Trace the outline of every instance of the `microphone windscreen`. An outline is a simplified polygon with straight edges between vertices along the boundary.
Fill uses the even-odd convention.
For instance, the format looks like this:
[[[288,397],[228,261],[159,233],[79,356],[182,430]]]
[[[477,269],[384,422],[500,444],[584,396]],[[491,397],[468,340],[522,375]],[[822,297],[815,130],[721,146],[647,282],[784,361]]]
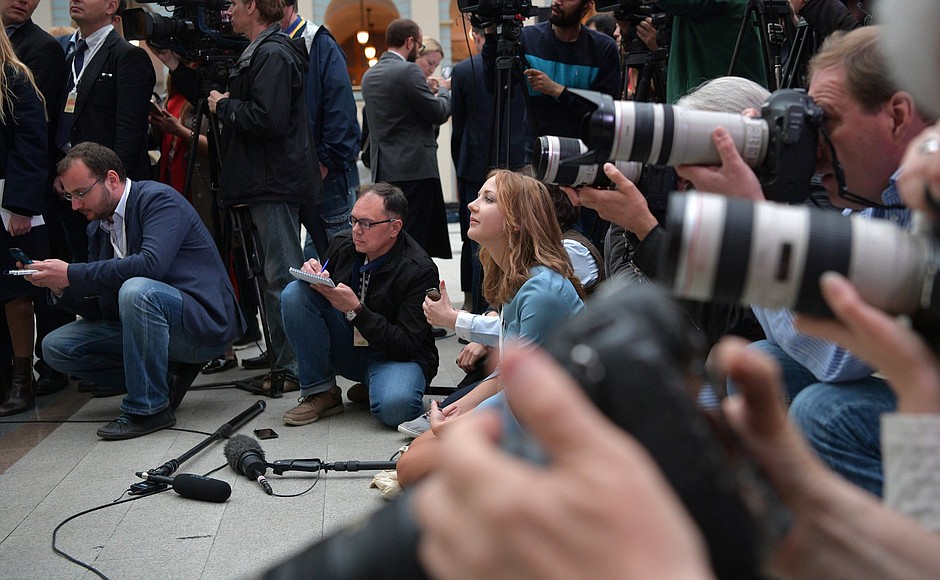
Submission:
[[[231,491],[231,487],[227,482],[194,474],[180,474],[173,478],[173,489],[181,496],[193,499],[219,503],[224,502],[230,497]]]
[[[245,435],[235,435],[228,440],[224,445],[223,452],[229,466],[240,474],[245,475],[240,465],[240,460],[243,454],[247,451],[254,451],[264,460],[264,452],[259,442],[253,438]]]

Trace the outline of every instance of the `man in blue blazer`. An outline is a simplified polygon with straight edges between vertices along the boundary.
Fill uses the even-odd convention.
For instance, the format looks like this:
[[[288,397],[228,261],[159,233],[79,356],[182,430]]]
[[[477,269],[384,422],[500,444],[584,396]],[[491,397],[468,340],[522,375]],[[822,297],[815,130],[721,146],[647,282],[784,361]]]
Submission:
[[[39,271],[26,279],[51,291],[54,303],[83,317],[49,334],[43,342],[44,359],[55,369],[108,387],[128,390],[121,406],[124,414],[97,431],[100,438],[112,440],[129,439],[175,425],[174,408],[189,385],[177,386],[174,376],[185,365],[192,369],[223,352],[228,342],[241,335],[243,324],[232,287],[214,241],[191,205],[178,192],[163,184],[149,181],[133,182],[126,177],[119,157],[110,149],[88,141],[73,147],[57,167],[67,200],[88,219],[89,263],[68,263],[55,259],[36,262],[28,266]]]

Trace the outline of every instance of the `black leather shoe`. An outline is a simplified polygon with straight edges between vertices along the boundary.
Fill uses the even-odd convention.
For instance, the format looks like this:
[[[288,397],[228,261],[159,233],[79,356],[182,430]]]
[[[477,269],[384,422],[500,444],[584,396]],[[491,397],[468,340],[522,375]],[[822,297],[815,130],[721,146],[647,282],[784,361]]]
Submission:
[[[247,358],[242,360],[241,366],[246,369],[253,370],[264,369],[269,368],[269,364],[266,351],[263,351],[261,354],[255,357]]]
[[[125,395],[127,392],[125,388],[106,387],[98,384],[94,384],[94,387],[89,391],[92,397],[97,398],[103,398],[121,395]]]
[[[202,374],[213,374],[226,371],[238,367],[238,362],[237,357],[232,359],[216,358],[211,360],[203,366],[201,370]]]
[[[155,432],[176,425],[176,418],[171,409],[167,408],[154,415],[149,416],[133,415],[126,412],[97,431],[97,435],[104,440],[126,440]]]
[[[68,376],[55,370],[42,360],[38,360],[34,367],[39,375],[36,381],[36,395],[41,396],[56,393],[69,385]]]
[[[262,339],[262,335],[260,331],[244,336],[234,341],[233,342],[233,346],[238,347],[247,346],[258,342]]]
[[[201,363],[183,363],[171,362],[168,377],[168,396],[171,408],[174,412],[198,375],[200,371],[205,365]]]
[[[76,390],[78,392],[85,392],[90,393],[96,390],[98,387],[97,383],[90,381],[82,379],[78,379],[78,382]]]

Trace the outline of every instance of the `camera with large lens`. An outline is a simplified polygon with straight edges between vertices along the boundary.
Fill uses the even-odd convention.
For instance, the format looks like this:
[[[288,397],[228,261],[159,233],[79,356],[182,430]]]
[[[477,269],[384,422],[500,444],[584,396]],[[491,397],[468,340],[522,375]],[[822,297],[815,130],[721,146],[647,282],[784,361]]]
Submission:
[[[608,95],[591,91],[568,89],[594,109],[582,121],[581,137],[590,149],[583,155],[565,160],[563,164],[601,163],[610,160],[635,161],[660,165],[717,165],[722,162],[712,139],[712,132],[719,126],[727,129],[744,161],[755,170],[768,199],[793,202],[806,200],[810,191],[810,183],[815,167],[818,130],[823,118],[822,110],[802,90],[784,89],[774,92],[761,107],[761,116],[754,118],[736,114],[691,110],[676,106],[630,101],[616,101]]]
[[[171,17],[164,16],[139,8],[125,10],[122,16],[124,36],[127,40],[146,40],[151,46],[172,50],[187,61],[206,65],[217,72],[208,74],[212,81],[223,82],[228,76],[228,65],[236,60],[248,43],[247,39],[233,31],[231,22],[223,17],[223,12],[230,4],[230,0],[157,0],[157,4],[169,8],[174,6]],[[139,0],[144,4],[155,0]]]
[[[482,28],[491,23],[503,20],[516,20],[518,16],[525,18],[536,16],[538,12],[538,7],[533,5],[531,0],[458,0],[457,5],[460,12],[472,15],[473,25]]]
[[[579,187],[587,185],[604,188],[611,185],[610,180],[603,171],[603,163],[593,163],[578,165],[564,164],[565,160],[579,156],[587,152],[588,148],[580,139],[552,136],[540,136],[538,140],[537,148],[538,154],[533,157],[534,177],[545,184]],[[628,161],[613,161],[617,168],[631,181],[637,181],[643,167],[641,163]]]
[[[670,199],[666,229],[667,237],[657,275],[660,282],[679,296],[702,301],[736,302],[774,308],[786,308],[816,316],[831,316],[819,289],[819,278],[825,271],[835,271],[849,278],[868,303],[889,313],[909,315],[913,325],[935,351],[940,352],[940,285],[937,276],[940,264],[938,239],[935,232],[907,231],[886,220],[849,217],[803,205],[791,206],[768,202],[751,202],[714,194],[696,193],[673,193]]]

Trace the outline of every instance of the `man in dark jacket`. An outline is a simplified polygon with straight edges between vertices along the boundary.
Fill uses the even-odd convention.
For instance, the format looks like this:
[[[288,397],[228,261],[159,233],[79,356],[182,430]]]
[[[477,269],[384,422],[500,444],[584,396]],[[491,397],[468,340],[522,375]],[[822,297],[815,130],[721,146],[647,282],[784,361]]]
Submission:
[[[422,309],[426,289],[438,287],[438,270],[429,256],[403,229],[409,203],[400,189],[384,182],[363,188],[352,212],[353,231],[339,233],[331,243],[324,269],[317,260],[307,261],[302,270],[331,277],[336,287],[293,281],[282,294],[282,311],[288,338],[297,353],[302,396],[299,405],[285,413],[284,422],[289,425],[304,425],[343,411],[342,394],[336,383],[336,374],[363,383],[367,389],[371,411],[380,421],[392,427],[416,417],[423,411],[423,392],[437,371],[439,359],[431,330]]]
[[[257,229],[264,275],[264,306],[271,337],[270,348],[276,360],[276,370],[295,376],[296,361],[290,345],[286,340],[280,313],[280,294],[291,279],[288,268],[303,263],[299,231],[299,205],[313,202],[314,184],[319,182],[304,109],[304,76],[307,60],[304,48],[279,32],[284,4],[279,0],[234,0],[228,9],[234,30],[247,36],[250,43],[238,60],[229,77],[229,92],[210,91],[207,104],[222,124],[222,151],[221,204],[226,208],[246,204]],[[297,389],[294,380],[286,380],[283,388],[288,391]]]
[[[303,39],[309,55],[309,68],[305,81],[305,98],[312,145],[315,149],[324,186],[315,206],[302,206],[300,219],[309,232],[304,256],[314,256],[308,247],[312,240],[317,256],[325,255],[330,239],[339,232],[349,228],[349,217],[352,205],[350,193],[358,183],[358,171],[356,161],[359,152],[361,136],[357,110],[344,52],[326,27],[304,19],[297,11],[296,0],[285,0],[285,13],[281,23],[282,30],[293,39]]]

